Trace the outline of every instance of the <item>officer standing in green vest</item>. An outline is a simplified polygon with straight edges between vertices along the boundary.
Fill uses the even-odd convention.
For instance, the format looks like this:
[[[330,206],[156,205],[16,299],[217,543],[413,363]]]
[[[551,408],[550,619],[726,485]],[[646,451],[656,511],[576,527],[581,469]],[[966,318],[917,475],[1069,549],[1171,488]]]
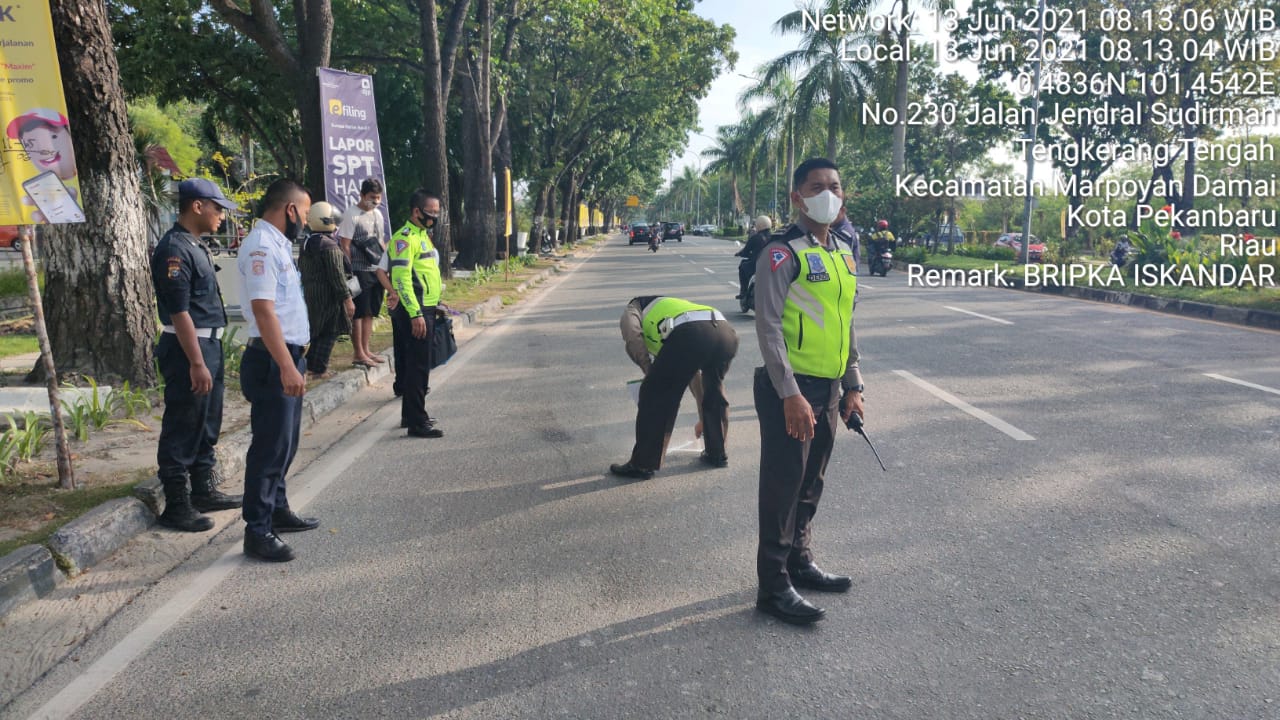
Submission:
[[[725,446],[728,422],[728,402],[723,390],[723,380],[738,349],[738,336],[721,313],[714,308],[674,297],[644,296],[630,300],[619,323],[628,355],[645,373],[640,387],[635,442],[630,460],[624,464],[614,464],[609,467],[613,475],[648,480],[661,466],[686,386],[690,388],[699,404],[699,430],[705,434],[705,449],[700,458],[703,463],[715,467],[726,467],[728,462]]]
[[[794,172],[791,202],[800,213],[796,222],[775,234],[759,256],[756,272],[756,329],[765,365],[755,372],[754,393],[761,434],[759,501],[760,530],[757,563],[759,590],[756,608],[792,624],[806,624],[819,620],[825,612],[799,595],[795,588],[844,593],[853,585],[850,578],[824,572],[814,562],[811,546],[812,523],[823,488],[823,476],[830,456],[838,421],[863,412],[861,379],[853,322],[858,264],[851,250],[851,240],[832,228],[845,198],[837,167],[827,159],[815,158],[801,163]]]
[[[388,299],[392,317],[397,371],[403,376],[396,378],[401,397],[401,423],[411,437],[440,438],[444,433],[426,413],[425,403],[431,365],[431,351],[435,309],[441,298],[442,284],[439,266],[439,254],[429,237],[428,230],[436,225],[441,207],[441,199],[419,188],[410,196],[410,220],[393,235],[387,254],[392,295]]]

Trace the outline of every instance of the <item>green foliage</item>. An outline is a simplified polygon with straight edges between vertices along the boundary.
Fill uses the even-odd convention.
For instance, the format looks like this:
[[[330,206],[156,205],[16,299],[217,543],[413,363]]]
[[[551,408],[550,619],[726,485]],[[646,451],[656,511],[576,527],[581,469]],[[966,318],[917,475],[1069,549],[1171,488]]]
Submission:
[[[222,338],[222,348],[224,373],[229,376],[239,376],[243,356],[244,344],[237,341],[239,327],[229,327]]]
[[[920,264],[925,262],[927,256],[924,248],[920,246],[914,247],[899,247],[895,252],[895,261],[907,264]]]
[[[148,97],[129,103],[128,108],[129,121],[135,138],[142,144],[143,149],[153,146],[163,146],[185,176],[195,174],[201,155],[201,151],[195,139],[171,116],[166,108],[161,108],[154,98]]]
[[[726,226],[718,229],[717,234],[724,237],[742,237],[746,236],[746,228],[741,226]]]
[[[1003,261],[1012,261],[1016,259],[1016,253],[1012,248],[968,243],[963,243],[953,246],[953,254],[965,257]],[[901,256],[901,250],[897,254]]]
[[[4,414],[7,428],[0,436],[0,476],[8,476],[17,461],[29,461],[42,450],[51,429],[46,420],[34,412],[27,412],[20,423],[12,414]]]
[[[114,390],[110,397],[110,402],[116,412],[123,412],[125,419],[135,419],[139,411],[151,411],[152,404],[145,390],[134,390],[126,380],[121,387]]]

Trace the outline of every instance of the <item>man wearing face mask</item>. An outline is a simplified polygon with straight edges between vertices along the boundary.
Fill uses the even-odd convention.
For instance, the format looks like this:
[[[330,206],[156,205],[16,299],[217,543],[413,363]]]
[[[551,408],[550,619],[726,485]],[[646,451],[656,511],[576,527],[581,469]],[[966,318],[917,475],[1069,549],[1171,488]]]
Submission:
[[[773,237],[761,253],[756,268],[756,328],[765,365],[755,372],[754,393],[761,434],[759,497],[760,527],[757,568],[760,583],[757,608],[788,623],[805,624],[820,620],[825,612],[798,595],[796,587],[829,592],[845,592],[853,585],[850,578],[824,572],[814,562],[811,546],[812,523],[823,488],[823,475],[830,456],[838,421],[863,412],[861,379],[853,320],[856,285],[856,260],[847,237],[834,228],[845,198],[836,166],[827,159],[807,159],[795,170],[790,198],[800,217]]]
[[[392,309],[393,335],[397,390],[401,397],[401,423],[411,437],[440,438],[444,433],[426,413],[425,402],[431,365],[431,351],[436,307],[440,300],[442,288],[438,253],[428,233],[437,223],[441,209],[441,199],[419,188],[412,194],[409,204],[409,222],[394,234],[387,250],[387,269],[379,269],[379,278],[390,282],[388,304]]]
[[[299,275],[292,256],[292,244],[300,239],[311,204],[309,192],[294,181],[281,179],[270,184],[261,202],[261,216],[243,242],[237,260],[242,282],[242,307],[252,311],[246,314],[249,340],[243,354],[240,374],[242,392],[251,405],[251,442],[246,458],[243,515],[246,525],[244,554],[267,561],[284,562],[294,559],[293,550],[278,537],[278,533],[310,530],[320,526],[317,519],[299,517],[289,508],[285,478],[298,447],[306,365],[304,350],[310,338],[308,316]]]

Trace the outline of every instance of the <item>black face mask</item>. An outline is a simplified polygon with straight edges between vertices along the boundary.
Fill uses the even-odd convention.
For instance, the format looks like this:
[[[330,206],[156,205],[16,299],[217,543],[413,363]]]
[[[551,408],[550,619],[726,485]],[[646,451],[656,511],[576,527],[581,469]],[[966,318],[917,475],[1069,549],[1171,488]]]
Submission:
[[[422,216],[422,223],[424,227],[429,229],[436,226],[438,219],[438,215],[423,213]]]
[[[303,235],[303,225],[300,219],[296,219],[290,218],[286,209],[286,222],[284,231],[284,235],[292,242],[297,242],[301,240]],[[296,213],[296,206],[294,206],[295,210]]]

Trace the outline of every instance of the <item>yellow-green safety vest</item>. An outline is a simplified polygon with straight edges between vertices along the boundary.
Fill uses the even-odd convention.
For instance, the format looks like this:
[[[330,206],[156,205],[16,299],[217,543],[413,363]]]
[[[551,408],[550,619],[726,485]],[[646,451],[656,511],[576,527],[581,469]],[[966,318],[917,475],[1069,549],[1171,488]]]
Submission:
[[[793,373],[831,379],[841,378],[848,368],[850,329],[857,285],[856,259],[848,246],[832,238],[835,249],[829,250],[819,245],[811,245],[806,237],[789,242],[800,268],[788,291],[783,311],[783,336]]]
[[[392,236],[392,240],[387,249],[390,280],[399,297],[399,301],[411,318],[421,317],[422,308],[438,305],[441,297],[442,285],[439,264],[439,255],[426,230],[409,222]]]
[[[698,304],[678,298],[668,297],[662,297],[650,303],[642,319],[642,332],[645,344],[651,355],[656,356],[662,347],[663,337],[660,326],[663,321],[681,315],[686,312],[699,310],[714,311],[712,307]]]

